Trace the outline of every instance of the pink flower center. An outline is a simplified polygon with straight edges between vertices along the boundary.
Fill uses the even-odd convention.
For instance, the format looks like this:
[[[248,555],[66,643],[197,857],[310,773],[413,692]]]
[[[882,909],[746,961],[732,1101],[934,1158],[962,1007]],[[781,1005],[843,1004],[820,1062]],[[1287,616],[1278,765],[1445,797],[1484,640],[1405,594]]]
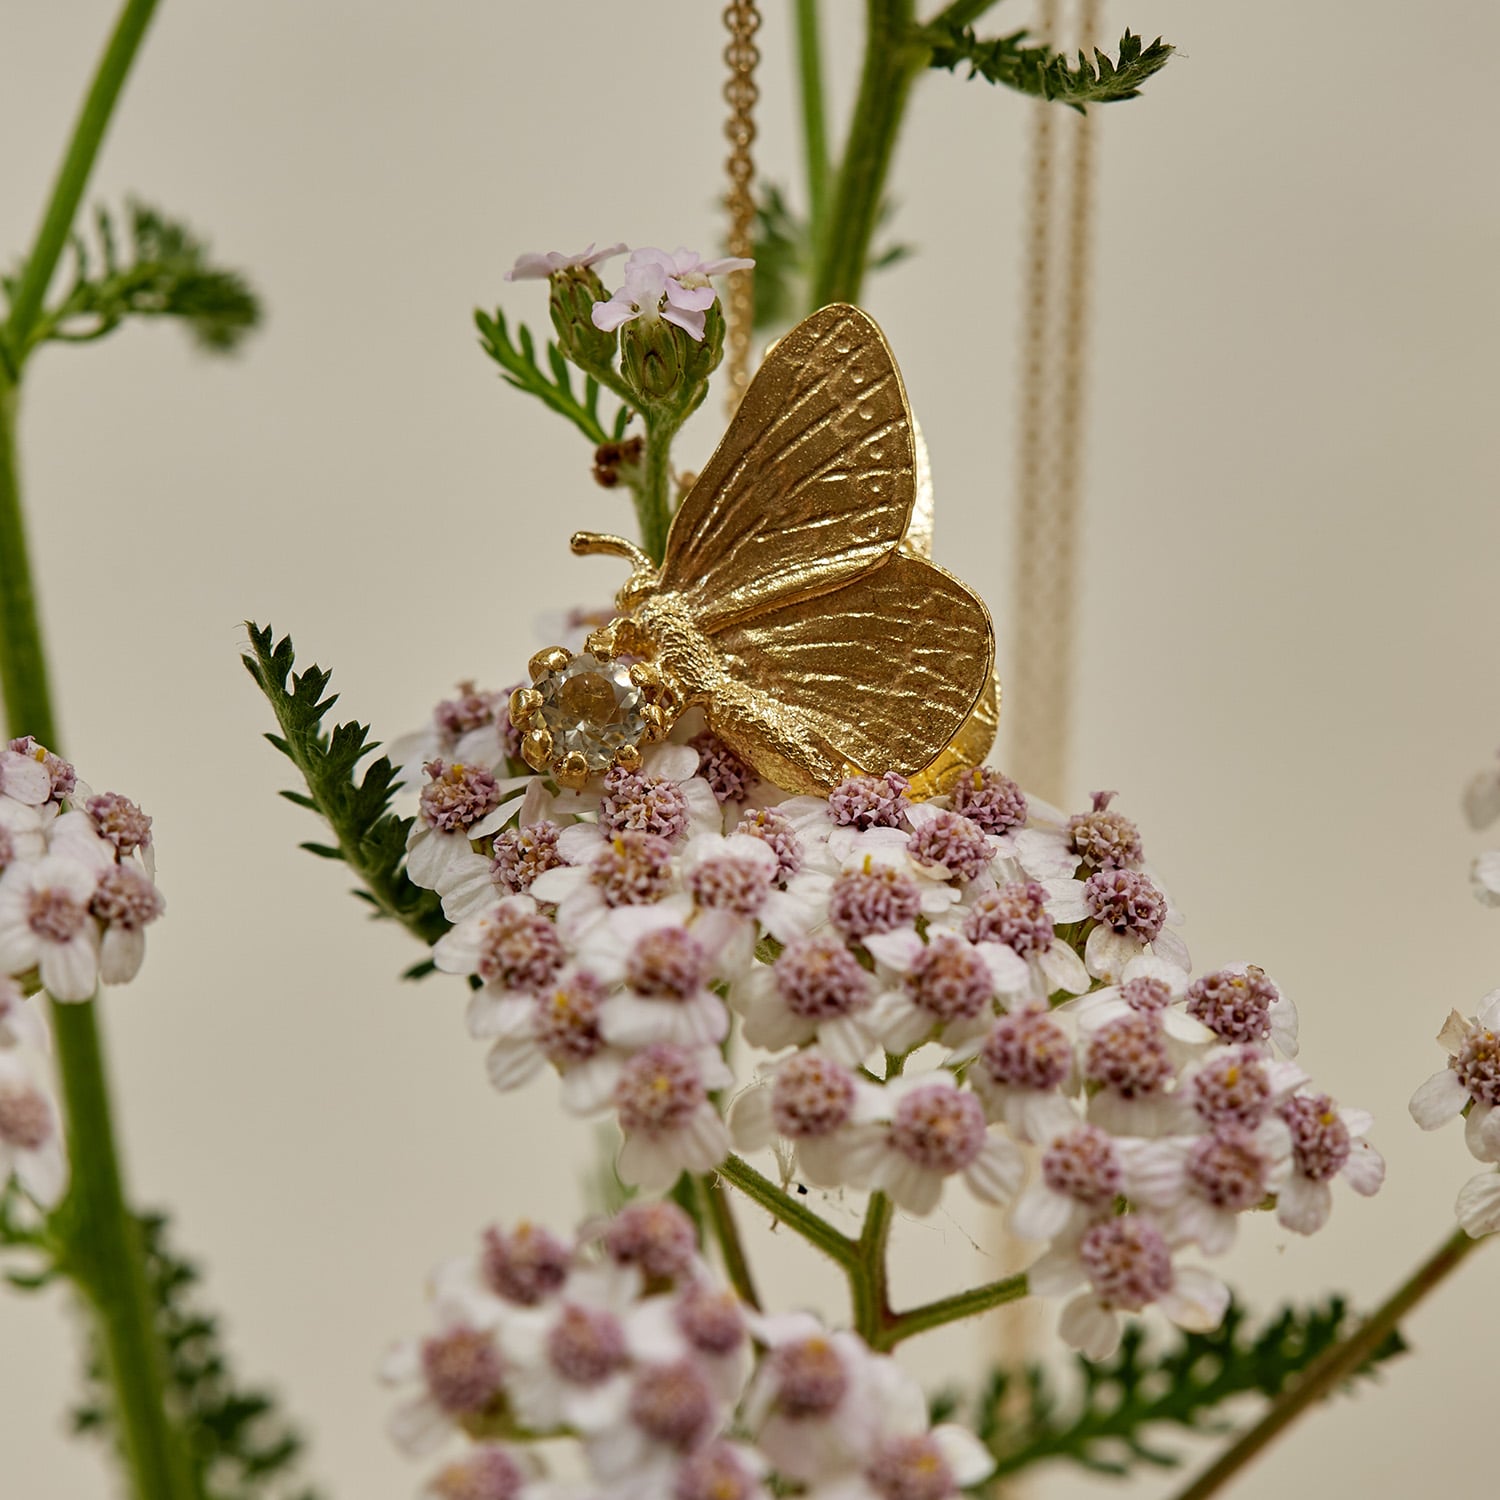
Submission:
[[[976,767],[961,772],[952,789],[951,796],[954,810],[975,823],[986,833],[1002,835],[1024,824],[1028,815],[1028,803],[1017,783],[997,770],[987,767]]]
[[[638,1428],[656,1441],[681,1452],[692,1450],[706,1437],[713,1423],[715,1410],[714,1394],[705,1375],[694,1361],[686,1359],[668,1363],[645,1366],[637,1376],[630,1398],[629,1415]]]
[[[508,829],[495,836],[490,872],[493,883],[505,894],[521,894],[527,892],[538,875],[566,863],[556,848],[560,827],[551,821],[544,820],[526,828]]]
[[[435,759],[423,767],[430,779],[420,794],[420,809],[425,822],[443,832],[464,831],[487,816],[499,804],[501,793],[495,778],[484,766],[447,765],[440,759]]]
[[[1197,1114],[1213,1128],[1236,1124],[1252,1130],[1263,1120],[1270,1106],[1272,1094],[1270,1079],[1263,1059],[1252,1047],[1241,1047],[1208,1061],[1196,1075],[1192,1087],[1192,1103]]]
[[[1108,1305],[1136,1312],[1171,1291],[1175,1278],[1169,1249],[1160,1232],[1152,1224],[1131,1214],[1099,1223],[1084,1233],[1078,1252],[1096,1293]]]
[[[88,799],[86,807],[100,835],[112,843],[118,852],[123,855],[150,841],[151,819],[130,799],[115,793],[105,793]]]
[[[942,1023],[971,1019],[989,1007],[995,996],[993,977],[980,954],[966,941],[951,934],[938,935],[922,952],[906,977],[905,986],[912,1001]]]
[[[720,854],[705,859],[691,871],[688,884],[695,901],[703,907],[751,917],[760,910],[771,890],[767,865],[758,860],[732,854]]]
[[[808,1020],[822,1020],[847,1015],[866,1008],[871,1000],[871,977],[840,940],[831,936],[823,935],[794,940],[775,961],[774,976],[779,996],[793,1014]]]
[[[730,802],[741,802],[759,782],[760,778],[736,753],[710,732],[705,731],[688,742],[699,754],[699,775],[707,781],[721,805]]]
[[[626,982],[641,996],[683,1001],[698,993],[702,987],[708,961],[702,946],[685,928],[665,927],[646,932],[636,943],[627,962]]]
[[[1352,1149],[1351,1137],[1331,1098],[1326,1095],[1298,1095],[1282,1105],[1281,1114],[1291,1131],[1295,1166],[1299,1172],[1313,1181],[1327,1181],[1337,1174],[1347,1161]]]
[[[540,993],[551,983],[563,966],[565,954],[553,923],[541,915],[502,905],[481,930],[476,972],[485,983],[497,983],[506,988]]]
[[[1111,1137],[1098,1127],[1083,1124],[1057,1139],[1042,1157],[1042,1174],[1047,1186],[1057,1193],[1084,1204],[1093,1205],[1109,1202],[1119,1193],[1123,1179],[1123,1170]]]
[[[903,1098],[897,1106],[891,1126],[889,1140],[891,1147],[919,1166],[944,1176],[964,1170],[977,1158],[986,1140],[986,1124],[980,1103],[973,1095],[942,1084],[921,1085]]]
[[[775,883],[782,886],[802,869],[804,858],[799,839],[790,819],[772,809],[754,809],[744,813],[736,826],[735,832],[758,838],[768,846],[777,857],[778,869]]]
[[[974,902],[965,920],[965,934],[973,943],[996,942],[1010,947],[1022,957],[1047,952],[1054,939],[1053,924],[1046,910],[1047,892],[1038,882],[1027,881],[1009,883],[981,894]]]
[[[1249,1132],[1240,1126],[1228,1125],[1196,1142],[1187,1160],[1187,1178],[1193,1189],[1215,1208],[1237,1213],[1253,1208],[1265,1199],[1269,1165]]]
[[[910,782],[895,773],[887,773],[883,776],[856,776],[845,780],[829,794],[829,813],[837,826],[851,826],[862,831],[877,826],[902,827],[911,805],[906,796]]]
[[[1133,1012],[1107,1023],[1096,1032],[1089,1045],[1084,1069],[1086,1078],[1129,1099],[1158,1092],[1175,1074],[1159,1019],[1151,1014]]]
[[[658,900],[666,893],[671,878],[671,849],[666,840],[652,834],[627,832],[615,835],[610,844],[596,854],[590,867],[590,878],[599,889],[608,907],[649,904]]]
[[[547,1337],[546,1348],[549,1363],[563,1379],[573,1384],[588,1387],[600,1384],[626,1364],[628,1356],[624,1332],[618,1320],[607,1311],[566,1303]]]
[[[569,1247],[544,1229],[523,1222],[510,1234],[493,1227],[484,1234],[481,1268],[485,1284],[502,1299],[522,1306],[535,1306],[560,1290],[567,1279],[571,1258]]]
[[[777,1394],[777,1406],[782,1415],[795,1420],[827,1416],[837,1408],[847,1392],[849,1378],[843,1361],[834,1345],[826,1338],[815,1336],[778,1346],[770,1355]]]
[[[27,921],[32,932],[45,941],[59,944],[66,943],[81,931],[89,916],[86,905],[66,890],[54,887],[45,887],[31,891],[28,904]]]
[[[875,1460],[866,1471],[866,1478],[882,1500],[945,1500],[957,1494],[956,1483],[951,1469],[931,1435],[923,1433],[887,1438],[879,1444]]]
[[[538,1046],[546,1058],[561,1071],[592,1058],[604,1045],[598,1022],[603,999],[602,987],[590,973],[579,972],[569,981],[534,997],[534,1032]]]
[[[1097,922],[1119,934],[1132,934],[1143,942],[1151,942],[1158,936],[1166,920],[1167,908],[1165,899],[1149,879],[1138,872],[1122,869],[1099,870],[1085,881],[1083,897],[1086,910]]]
[[[450,1416],[472,1415],[484,1410],[502,1389],[503,1367],[499,1352],[489,1334],[467,1326],[459,1326],[424,1341],[421,1350],[422,1365],[429,1392],[438,1406]]]
[[[830,1134],[848,1121],[854,1109],[856,1090],[854,1077],[846,1068],[813,1052],[803,1052],[792,1056],[777,1069],[773,1087],[772,1116],[779,1133],[791,1139],[816,1138]]]
[[[655,1282],[674,1281],[690,1273],[698,1246],[693,1224],[684,1211],[673,1203],[662,1201],[627,1205],[609,1225],[605,1235],[605,1248],[617,1264],[639,1266],[648,1279]]]
[[[892,866],[870,862],[867,868],[843,872],[836,879],[830,899],[829,917],[832,925],[847,937],[857,940],[869,935],[880,934],[915,921],[921,910],[921,895],[915,881],[908,875]]]
[[[1129,819],[1104,807],[1097,807],[1092,812],[1071,816],[1067,828],[1070,848],[1087,867],[1096,870],[1126,868],[1139,864],[1143,856],[1140,837],[1136,825]]]
[[[612,833],[636,832],[655,835],[673,842],[685,832],[688,824],[688,803],[681,787],[672,780],[612,767],[604,777],[604,793],[600,807],[600,826]]]
[[[686,1459],[679,1468],[670,1500],[750,1500],[755,1483],[732,1448],[727,1443],[719,1442]]]
[[[678,1327],[696,1350],[705,1355],[723,1357],[741,1347],[746,1337],[744,1315],[737,1297],[730,1291],[695,1282],[684,1291],[675,1309],[675,1319]]]
[[[616,1085],[614,1097],[621,1127],[628,1132],[663,1133],[681,1128],[707,1098],[698,1063],[687,1050],[668,1043],[654,1043],[628,1060]]]
[[[487,1447],[449,1465],[440,1471],[428,1487],[437,1500],[519,1500],[527,1478],[514,1458],[499,1447]]]
[[[41,1092],[27,1083],[0,1088],[0,1142],[19,1150],[34,1151],[46,1144],[54,1134],[54,1121],[50,1104]]]
[[[1450,1063],[1475,1101],[1488,1106],[1500,1105],[1500,1034],[1485,1028],[1475,1027],[1465,1040],[1460,1050]]]
[[[115,865],[104,873],[94,891],[90,905],[92,914],[108,924],[127,930],[139,930],[160,917],[165,909],[164,899],[150,878],[141,870],[133,865]]]
[[[968,818],[956,812],[941,811],[933,818],[923,821],[907,840],[907,848],[913,860],[922,865],[944,871],[949,876],[965,882],[974,879],[986,870],[993,859],[994,851],[982,829]]]
[[[1067,1077],[1072,1066],[1072,1048],[1064,1030],[1042,1010],[1022,1010],[1003,1017],[985,1040],[980,1056],[981,1065],[995,1084],[1041,1091],[1056,1089]]]
[[[1279,997],[1279,991],[1263,970],[1250,965],[1244,973],[1222,970],[1202,977],[1189,987],[1187,1011],[1227,1042],[1238,1044],[1264,1041],[1270,1034],[1270,1007]]]

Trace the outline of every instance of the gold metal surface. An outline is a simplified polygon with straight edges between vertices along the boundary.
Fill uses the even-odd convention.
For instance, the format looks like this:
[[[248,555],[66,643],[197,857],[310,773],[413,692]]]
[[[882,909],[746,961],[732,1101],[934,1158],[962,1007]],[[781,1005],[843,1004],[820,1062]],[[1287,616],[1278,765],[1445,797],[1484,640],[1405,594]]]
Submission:
[[[703,705],[710,727],[763,777],[793,792],[826,792],[851,773],[895,771],[915,779],[925,795],[940,789],[945,774],[982,761],[993,743],[998,708],[992,623],[983,602],[953,575],[929,561],[930,503],[919,507],[919,440],[897,367],[880,329],[857,307],[837,305],[819,310],[777,342],[746,392],[731,426],[672,522],[660,571],[623,539],[580,532],[573,551],[625,556],[635,569],[616,599],[621,616],[588,638],[595,655],[636,655],[657,667],[666,722],[691,703]]]

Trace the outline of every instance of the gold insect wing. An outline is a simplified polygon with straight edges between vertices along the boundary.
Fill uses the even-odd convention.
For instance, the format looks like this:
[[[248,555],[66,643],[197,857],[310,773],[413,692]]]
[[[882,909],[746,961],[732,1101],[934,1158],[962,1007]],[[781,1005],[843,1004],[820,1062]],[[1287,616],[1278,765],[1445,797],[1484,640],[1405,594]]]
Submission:
[[[998,708],[992,623],[984,603],[958,579],[930,561],[931,495],[924,450],[895,361],[879,328],[857,307],[833,304],[803,320],[770,349],[717,449],[673,518],[660,569],[628,540],[591,533],[575,534],[573,551],[624,556],[635,569],[617,597],[618,618],[591,635],[583,654],[552,647],[531,659],[532,686],[517,690],[510,707],[528,764],[573,788],[614,764],[634,769],[646,744],[664,737],[687,707],[702,706],[710,729],[763,778],[793,792],[825,794],[850,774],[898,772],[923,796],[942,790],[954,771],[982,762],[994,739]]]

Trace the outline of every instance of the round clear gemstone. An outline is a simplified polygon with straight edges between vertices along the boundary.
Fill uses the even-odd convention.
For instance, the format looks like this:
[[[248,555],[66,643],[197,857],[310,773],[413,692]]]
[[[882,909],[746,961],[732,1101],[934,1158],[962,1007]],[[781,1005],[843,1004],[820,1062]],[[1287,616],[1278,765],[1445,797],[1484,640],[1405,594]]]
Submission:
[[[630,679],[628,667],[620,662],[600,659],[589,653],[578,654],[558,671],[546,673],[533,684],[543,700],[536,716],[552,734],[554,756],[582,753],[591,772],[606,769],[621,747],[640,744],[646,732],[643,692]]]

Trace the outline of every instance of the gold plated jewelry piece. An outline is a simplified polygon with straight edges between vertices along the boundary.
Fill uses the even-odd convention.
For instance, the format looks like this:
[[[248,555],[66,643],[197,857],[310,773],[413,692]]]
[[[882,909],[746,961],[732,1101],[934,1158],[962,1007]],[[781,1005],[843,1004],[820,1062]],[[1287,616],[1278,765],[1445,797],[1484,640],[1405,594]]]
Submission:
[[[762,21],[754,0],[731,0],[722,16],[731,37],[723,54],[730,73],[723,92],[730,112],[723,131],[732,148],[726,162],[729,184],[725,202],[729,217],[727,252],[730,257],[753,258],[755,209],[752,187],[754,168],[751,148],[757,135],[753,111],[760,95],[753,75],[760,56],[754,39]],[[754,267],[729,273],[727,288],[726,394],[727,414],[732,416],[749,383],[750,351],[754,319]]]
[[[710,728],[763,778],[793,792],[825,793],[850,774],[894,771],[912,779],[917,795],[933,795],[954,770],[981,762],[993,743],[998,710],[992,621],[982,600],[929,558],[931,507],[922,446],[893,357],[877,325],[855,306],[833,305],[811,315],[774,345],[751,383],[726,434],[673,519],[660,569],[631,542],[584,531],[572,537],[574,553],[623,556],[635,569],[617,596],[618,617],[590,635],[583,654],[553,647],[531,659],[532,685],[513,695],[512,712],[527,763],[573,788],[612,764],[635,767],[643,745],[663,737],[688,706],[702,706]]]

